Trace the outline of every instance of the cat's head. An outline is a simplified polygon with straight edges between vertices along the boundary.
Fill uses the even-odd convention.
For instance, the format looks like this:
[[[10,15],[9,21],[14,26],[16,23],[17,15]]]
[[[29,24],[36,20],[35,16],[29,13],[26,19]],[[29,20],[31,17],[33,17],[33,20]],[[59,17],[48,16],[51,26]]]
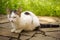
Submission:
[[[10,22],[14,22],[18,20],[20,18],[21,14],[21,8],[19,8],[16,10],[12,10],[8,8],[7,7],[7,12],[8,18]]]

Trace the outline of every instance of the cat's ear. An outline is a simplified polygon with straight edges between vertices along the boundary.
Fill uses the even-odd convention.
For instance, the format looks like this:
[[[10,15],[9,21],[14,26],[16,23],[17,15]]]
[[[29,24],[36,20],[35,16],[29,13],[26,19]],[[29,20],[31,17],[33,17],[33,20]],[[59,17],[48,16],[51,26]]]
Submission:
[[[20,16],[21,16],[22,8],[18,8],[17,10],[17,14]]]
[[[10,14],[10,10],[11,9],[7,8],[6,9],[7,14]]]

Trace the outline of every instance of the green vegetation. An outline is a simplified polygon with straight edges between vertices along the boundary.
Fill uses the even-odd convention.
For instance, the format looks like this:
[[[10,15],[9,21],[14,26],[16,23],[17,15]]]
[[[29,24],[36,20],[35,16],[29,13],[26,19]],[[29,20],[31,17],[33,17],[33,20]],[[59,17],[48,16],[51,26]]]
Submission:
[[[24,11],[28,10],[33,12],[37,15],[42,16],[55,16],[60,17],[60,0],[0,0],[0,14],[3,14],[1,13],[5,14],[6,12],[6,7],[8,7],[14,10],[14,9],[18,9],[19,7],[22,8],[23,12]]]

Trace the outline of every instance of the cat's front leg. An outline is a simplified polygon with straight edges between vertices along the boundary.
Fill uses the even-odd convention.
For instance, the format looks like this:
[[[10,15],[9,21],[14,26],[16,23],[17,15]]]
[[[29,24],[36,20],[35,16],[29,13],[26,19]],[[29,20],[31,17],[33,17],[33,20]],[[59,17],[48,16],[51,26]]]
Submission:
[[[11,32],[15,32],[16,28],[16,27],[11,21],[11,25],[12,27]]]

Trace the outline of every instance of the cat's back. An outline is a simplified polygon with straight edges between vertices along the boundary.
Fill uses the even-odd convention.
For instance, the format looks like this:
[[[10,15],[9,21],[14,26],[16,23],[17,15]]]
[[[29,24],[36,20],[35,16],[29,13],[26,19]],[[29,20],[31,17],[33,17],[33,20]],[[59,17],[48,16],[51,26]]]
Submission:
[[[30,11],[26,11],[21,13],[21,18],[27,21],[30,20],[32,20],[31,12]]]
[[[37,16],[33,13],[29,11],[26,11],[21,13],[21,17],[22,21],[28,24],[33,22],[35,25],[39,25],[39,20]]]
[[[31,14],[27,11],[23,12],[21,14],[20,20],[21,18],[21,23],[25,24],[23,25],[27,24],[31,24],[32,20],[32,18]]]

